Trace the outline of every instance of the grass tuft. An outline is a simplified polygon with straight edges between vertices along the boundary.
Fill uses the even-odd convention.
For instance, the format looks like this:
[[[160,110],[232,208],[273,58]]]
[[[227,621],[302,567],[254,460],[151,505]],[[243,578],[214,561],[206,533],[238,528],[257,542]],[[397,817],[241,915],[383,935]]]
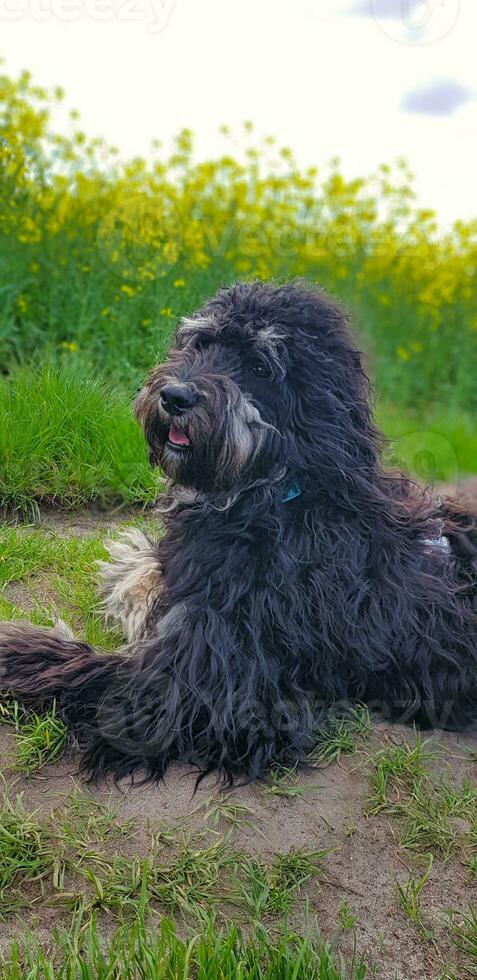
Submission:
[[[66,745],[67,739],[67,727],[57,714],[55,702],[44,714],[29,713],[22,721],[15,734],[17,754],[15,769],[27,776],[40,770],[60,757]]]
[[[330,944],[322,940],[315,924],[305,936],[298,935],[285,924],[274,935],[258,924],[247,937],[235,926],[219,930],[214,920],[209,918],[201,932],[181,938],[172,920],[163,918],[158,929],[148,927],[143,908],[133,923],[118,928],[106,947],[94,919],[86,927],[80,915],[70,932],[55,932],[52,951],[45,952],[31,934],[21,942],[15,942],[7,956],[0,959],[3,980],[51,980],[55,977],[89,980],[125,980],[140,977],[144,980],[159,980],[168,978],[220,980],[309,980],[314,977],[324,980],[364,980],[368,974],[364,960],[353,954],[347,964],[335,954]]]
[[[226,869],[230,868],[236,859],[236,855],[228,849],[228,836],[206,848],[196,849],[189,843],[185,844],[174,859],[166,863],[155,863],[151,865],[148,889],[150,897],[172,910],[201,917],[205,908],[213,906],[217,898],[217,892],[221,874]]]
[[[371,775],[371,782],[373,790],[367,813],[374,814],[384,810],[388,812],[392,811],[399,803],[403,794],[412,787],[415,780],[426,775],[426,762],[435,756],[435,751],[425,747],[429,744],[418,735],[413,745],[405,743],[396,747],[386,748],[375,758],[374,769]]]
[[[318,730],[315,747],[312,754],[312,760],[328,764],[339,760],[342,754],[350,754],[355,752],[363,741],[370,737],[372,726],[371,717],[367,707],[363,705],[358,705],[351,709],[345,718],[336,718],[325,730]]]
[[[115,394],[106,383],[73,370],[45,365],[37,368],[24,366],[15,370],[10,379],[0,385],[0,508],[10,508],[26,515],[36,513],[37,502],[59,502],[62,506],[80,507],[93,500],[106,504],[116,502],[153,502],[158,492],[157,480],[149,466],[143,437],[124,398]]]
[[[199,804],[201,808],[205,808],[205,821],[211,828],[217,828],[222,821],[232,829],[236,829],[242,826],[246,826],[255,828],[252,819],[254,815],[254,810],[249,806],[231,801],[232,793],[216,798],[212,796],[205,800],[203,804]]]
[[[451,786],[442,780],[434,780],[427,771],[426,762],[435,757],[436,752],[426,747],[427,743],[418,736],[414,745],[405,744],[400,746],[386,749],[378,755],[371,777],[373,790],[368,809],[368,814],[386,813],[401,819],[400,841],[401,847],[420,855],[434,855],[447,861],[459,851],[466,855],[466,861],[471,871],[477,845],[477,789],[465,778],[460,786]]]
[[[403,885],[396,880],[396,889],[400,905],[403,911],[406,916],[418,930],[420,934],[423,938],[430,935],[429,931],[424,928],[421,897],[423,891],[429,880],[432,869],[433,861],[432,855],[429,855],[427,869],[418,879],[411,875]]]
[[[358,917],[352,910],[348,902],[343,901],[338,911],[338,920],[340,928],[343,932],[353,931],[358,923]]]
[[[317,784],[307,785],[298,783],[298,766],[290,767],[280,765],[276,765],[269,772],[263,793],[267,796],[284,797],[290,799],[304,796],[307,792],[313,792],[321,788]]]
[[[455,945],[463,952],[466,957],[467,974],[471,976],[477,976],[477,910],[472,906],[467,914],[455,913],[452,918],[452,932]]]
[[[82,635],[92,645],[108,650],[118,647],[123,639],[118,631],[105,625],[98,598],[96,561],[109,559],[103,543],[104,534],[93,534],[85,538],[63,537],[55,533],[28,527],[11,527],[5,524],[0,526],[0,614],[7,619],[25,618],[25,612],[4,598],[6,588],[20,582],[27,586],[33,605],[33,611],[29,611],[26,618],[41,625],[53,625],[56,618],[64,620],[76,635]],[[43,606],[45,592],[48,597],[48,607]]]
[[[293,906],[296,892],[299,888],[313,877],[320,877],[323,872],[323,860],[330,851],[311,851],[299,850],[276,856],[269,868],[253,856],[242,856],[240,862],[235,865],[232,874],[231,902],[244,908],[255,921],[259,921],[265,916],[288,914]]]
[[[0,812],[0,905],[3,915],[17,906],[14,896],[14,887],[26,881],[39,881],[51,869],[52,863],[42,826],[34,814],[28,814],[25,810],[21,794],[12,802],[4,795]]]

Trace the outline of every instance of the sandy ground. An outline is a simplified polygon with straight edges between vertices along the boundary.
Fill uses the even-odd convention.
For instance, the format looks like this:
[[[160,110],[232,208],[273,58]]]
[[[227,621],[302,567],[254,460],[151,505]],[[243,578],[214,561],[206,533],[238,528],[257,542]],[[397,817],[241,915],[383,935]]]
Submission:
[[[457,860],[436,862],[422,901],[434,931],[434,939],[423,943],[397,904],[395,880],[406,881],[409,873],[417,870],[412,858],[400,849],[396,840],[399,824],[382,815],[366,817],[370,789],[368,773],[370,757],[381,744],[394,744],[413,737],[410,730],[378,724],[371,743],[362,751],[314,773],[302,774],[299,784],[311,788],[303,796],[291,799],[269,797],[259,785],[237,788],[233,793],[233,801],[253,808],[253,826],[241,826],[234,835],[233,845],[268,861],[274,853],[286,853],[292,849],[332,849],[325,861],[325,880],[307,885],[303,890],[325,936],[335,939],[345,954],[350,954],[353,942],[351,934],[337,935],[339,907],[346,901],[357,919],[356,934],[357,948],[376,964],[376,976],[385,980],[438,980],[456,955],[449,938],[446,909],[464,910],[477,901],[477,888],[469,882],[469,870]],[[117,800],[122,818],[134,817],[136,828],[132,852],[138,856],[147,853],[147,821],[164,820],[169,826],[184,818],[190,832],[204,831],[204,808],[199,805],[218,790],[212,779],[203,784],[194,796],[195,779],[185,768],[172,767],[163,785],[138,787],[105,785],[89,787],[92,797],[101,801]],[[75,758],[71,755],[36,778],[22,779],[7,766],[13,750],[13,737],[5,730],[0,732],[0,748],[10,797],[22,792],[27,809],[48,815],[82,784],[75,771]],[[434,732],[430,738],[443,755],[438,770],[459,782],[464,775],[475,780],[476,766],[466,749],[477,751],[477,734],[457,736]],[[46,939],[52,926],[61,924],[58,911],[50,909],[46,901],[43,907],[36,907],[34,919],[40,939]],[[13,935],[21,933],[21,927],[11,922],[0,927],[0,946],[5,949]]]
[[[98,532],[117,530],[129,522],[136,522],[140,517],[147,521],[154,518],[155,510],[154,506],[143,508],[122,507],[112,511],[93,507],[81,511],[75,510],[70,511],[47,506],[41,508],[38,519],[31,521],[31,525],[61,534],[82,537]],[[9,512],[0,513],[0,523],[2,519],[11,524],[25,524],[20,515]]]

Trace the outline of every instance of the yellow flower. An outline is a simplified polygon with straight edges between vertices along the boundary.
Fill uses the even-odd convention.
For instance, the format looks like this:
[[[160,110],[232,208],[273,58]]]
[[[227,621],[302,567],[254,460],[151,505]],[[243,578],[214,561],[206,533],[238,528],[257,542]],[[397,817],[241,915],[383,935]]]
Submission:
[[[21,294],[17,297],[16,305],[18,309],[21,313],[25,313],[28,309],[28,303],[25,297]]]
[[[404,347],[400,345],[396,347],[396,352],[399,358],[405,362],[409,361],[411,356],[408,350]]]
[[[126,295],[129,297],[134,297],[132,296],[136,295],[136,290],[132,287],[129,285],[125,284],[121,286],[121,291]]]
[[[27,215],[22,217],[18,239],[23,244],[33,244],[38,243],[41,239],[41,232],[36,223]]]
[[[185,280],[181,279],[177,279],[173,284],[175,288],[181,288],[185,286]]]
[[[78,350],[78,346],[79,345],[74,342],[70,342],[64,341],[60,343],[60,348],[72,352],[74,352]]]
[[[175,316],[174,315],[173,310],[170,308],[164,308],[160,310],[161,315],[171,317]]]
[[[109,314],[109,308],[104,308],[103,310],[102,308],[100,315],[103,317],[107,317]]]
[[[147,327],[151,325],[151,321],[152,322],[150,318],[145,318],[147,319],[142,320],[142,325],[145,327]]]

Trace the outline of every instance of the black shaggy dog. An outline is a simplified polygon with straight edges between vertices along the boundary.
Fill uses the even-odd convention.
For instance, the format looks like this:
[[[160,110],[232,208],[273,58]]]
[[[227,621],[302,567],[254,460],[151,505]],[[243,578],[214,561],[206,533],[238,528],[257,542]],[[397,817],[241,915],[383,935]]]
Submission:
[[[224,780],[260,777],[270,764],[304,760],[331,711],[358,700],[368,702],[390,717],[427,726],[462,727],[477,716],[477,525],[402,477],[385,473],[380,462],[381,441],[371,418],[368,384],[341,309],[315,288],[297,284],[276,287],[258,282],[224,289],[199,312],[180,324],[170,359],[151,374],[135,405],[155,462],[160,464],[172,484],[163,505],[165,532],[157,543],[134,531],[111,547],[114,562],[103,567],[105,607],[125,627],[128,656],[102,655],[62,631],[15,624],[0,624],[1,689],[39,703],[56,698],[63,716],[81,738],[84,767],[93,774],[112,770],[118,777],[141,767],[147,776],[160,777],[174,759],[194,764],[201,774],[216,769]]]

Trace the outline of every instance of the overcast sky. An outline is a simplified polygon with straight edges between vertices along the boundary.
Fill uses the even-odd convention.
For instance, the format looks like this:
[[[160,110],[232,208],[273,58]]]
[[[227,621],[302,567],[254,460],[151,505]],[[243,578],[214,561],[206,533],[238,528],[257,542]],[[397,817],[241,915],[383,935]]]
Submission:
[[[477,0],[247,0],[0,0],[0,51],[11,74],[28,67],[39,84],[64,86],[69,106],[81,111],[83,128],[91,135],[102,135],[127,155],[146,154],[152,138],[167,140],[184,125],[195,130],[199,155],[213,154],[221,145],[217,132],[222,122],[238,130],[243,119],[252,119],[259,133],[276,135],[281,143],[292,146],[300,163],[322,165],[334,155],[340,156],[348,175],[362,174],[401,155],[407,157],[417,175],[421,203],[435,207],[444,221],[477,216],[477,57]]]

